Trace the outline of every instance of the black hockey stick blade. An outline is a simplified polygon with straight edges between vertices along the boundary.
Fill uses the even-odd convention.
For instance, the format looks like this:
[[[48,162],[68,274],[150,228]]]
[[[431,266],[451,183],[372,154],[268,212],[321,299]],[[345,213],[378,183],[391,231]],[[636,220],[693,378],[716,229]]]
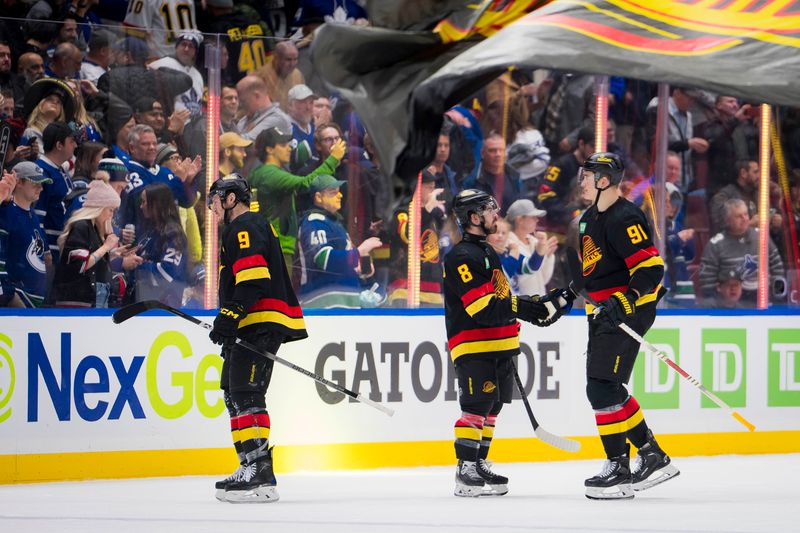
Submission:
[[[542,441],[549,445],[562,450],[574,453],[580,450],[581,446],[580,442],[564,438],[551,433],[540,426],[533,413],[527,395],[516,367],[512,360],[515,380],[530,421],[533,427],[535,435]]]
[[[112,321],[116,324],[120,324],[133,317],[153,309],[163,309],[163,304],[156,300],[148,300],[127,305],[116,310],[112,315]]]
[[[3,122],[0,126],[0,161],[5,161],[9,146],[12,130],[11,126],[7,122]]]

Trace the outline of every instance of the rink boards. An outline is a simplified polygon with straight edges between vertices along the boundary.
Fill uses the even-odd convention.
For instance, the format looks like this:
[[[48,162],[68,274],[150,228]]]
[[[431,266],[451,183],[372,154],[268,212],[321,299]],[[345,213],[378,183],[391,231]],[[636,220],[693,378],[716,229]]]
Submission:
[[[235,467],[226,412],[218,386],[221,359],[202,328],[172,316],[141,316],[117,326],[100,310],[89,316],[52,310],[49,316],[3,316],[0,327],[0,483],[54,480],[224,473]],[[370,314],[311,313],[306,319],[310,339],[285,345],[278,355],[396,410],[394,418],[354,401],[278,364],[267,397],[278,471],[441,465],[453,463],[452,426],[459,413],[455,376],[448,357],[443,315],[439,312],[409,314],[389,311]],[[646,413],[648,422],[673,455],[701,455],[734,453],[783,453],[800,451],[800,332],[798,315],[780,314],[681,315],[661,313],[647,338],[758,427],[752,434],[654,356],[640,354],[630,386]],[[576,313],[543,330],[523,324],[518,366],[538,421],[550,432],[578,439],[584,447],[574,455],[548,447],[534,437],[521,401],[506,406],[499,417],[491,458],[501,462],[591,458],[602,456],[593,416],[584,395],[586,318]],[[214,315],[200,314],[209,322]]]

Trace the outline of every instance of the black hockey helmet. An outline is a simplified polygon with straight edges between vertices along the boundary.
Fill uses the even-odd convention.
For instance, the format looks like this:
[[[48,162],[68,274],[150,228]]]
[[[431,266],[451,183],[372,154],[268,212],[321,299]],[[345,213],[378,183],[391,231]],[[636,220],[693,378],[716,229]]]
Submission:
[[[476,189],[467,189],[460,192],[453,200],[453,210],[457,220],[462,227],[470,225],[470,214],[475,213],[480,216],[487,209],[497,209],[498,205],[494,197],[486,192]]]
[[[211,185],[208,197],[208,206],[211,207],[214,195],[219,196],[222,201],[231,191],[236,194],[236,199],[243,204],[249,205],[251,195],[249,186],[246,179],[238,173],[232,173],[218,179]]]
[[[621,182],[624,174],[624,165],[621,158],[617,154],[610,152],[598,152],[591,155],[583,164],[581,169],[593,172],[595,181],[597,181],[603,176],[607,177],[611,185],[616,185]]]

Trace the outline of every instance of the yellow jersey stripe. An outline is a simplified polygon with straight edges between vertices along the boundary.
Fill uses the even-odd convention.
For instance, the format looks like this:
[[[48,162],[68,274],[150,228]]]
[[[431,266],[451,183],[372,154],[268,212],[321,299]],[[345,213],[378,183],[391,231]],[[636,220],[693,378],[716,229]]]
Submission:
[[[635,301],[635,305],[637,306],[643,305],[655,301],[657,298],[662,286],[660,283],[652,292],[645,295],[639,298]],[[595,306],[589,303],[585,303],[585,310],[587,315],[591,315],[595,311]]]
[[[275,311],[260,311],[251,313],[239,322],[239,329],[254,324],[259,323],[270,322],[280,324],[290,329],[297,330],[305,329],[304,318],[292,318],[282,313]]]
[[[255,267],[243,270],[239,272],[235,275],[235,283],[238,284],[242,282],[259,279],[270,279],[271,277],[268,267]]]
[[[653,256],[639,263],[629,270],[629,275],[633,276],[634,272],[641,268],[645,268],[657,266],[664,266],[663,259],[659,256]]]
[[[638,409],[631,417],[626,420],[611,424],[601,425],[598,426],[599,434],[602,436],[627,432],[629,430],[633,428],[641,422],[644,418],[642,410]]]
[[[493,436],[495,428],[494,426],[489,426],[485,425],[483,428],[482,433],[482,437],[487,438],[493,438]]]
[[[455,347],[451,352],[451,356],[453,360],[462,355],[474,353],[497,352],[512,350],[519,351],[520,345],[518,336],[510,338],[497,340],[480,341],[464,342]]]
[[[488,306],[491,299],[495,297],[495,293],[489,293],[476,300],[466,307],[466,311],[471,317],[473,316]]]

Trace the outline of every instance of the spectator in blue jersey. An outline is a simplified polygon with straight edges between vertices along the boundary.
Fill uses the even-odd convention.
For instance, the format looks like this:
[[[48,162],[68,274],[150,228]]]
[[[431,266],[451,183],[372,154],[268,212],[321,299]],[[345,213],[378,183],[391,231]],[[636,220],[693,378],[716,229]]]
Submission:
[[[140,217],[139,202],[139,197],[143,188],[152,183],[165,183],[172,194],[175,201],[182,207],[192,207],[196,200],[193,181],[202,166],[202,161],[199,156],[192,160],[184,158],[174,174],[170,169],[156,165],[157,149],[158,145],[156,135],[153,129],[149,126],[139,124],[130,129],[129,140],[130,159],[126,162],[129,172],[129,182],[122,197],[121,218],[122,225],[138,223]]]
[[[81,144],[76,153],[75,170],[72,178],[73,186],[72,190],[66,195],[63,201],[65,208],[65,219],[67,219],[78,209],[82,207],[88,191],[89,184],[93,180],[98,169],[98,165],[106,150],[106,146],[100,143],[88,141]]]
[[[37,159],[36,164],[42,168],[44,174],[49,180],[44,186],[36,206],[36,213],[41,218],[47,237],[47,242],[54,261],[58,261],[58,249],[57,240],[63,229],[66,218],[66,210],[63,202],[68,193],[73,189],[73,182],[68,172],[64,169],[63,165],[74,156],[77,145],[70,127],[62,122],[53,122],[46,127],[43,132],[43,147],[44,153]]]
[[[500,218],[497,223],[497,231],[487,236],[486,241],[495,251],[500,258],[504,273],[509,282],[512,294],[521,294],[519,287],[519,276],[528,275],[536,272],[541,266],[543,257],[535,252],[531,255],[526,255],[522,253],[517,243],[509,239],[511,232],[511,226],[507,220]]]
[[[361,308],[361,280],[375,274],[369,258],[370,252],[383,244],[377,237],[366,238],[358,247],[354,247],[339,215],[342,199],[340,188],[345,182],[336,179],[330,175],[323,174],[315,177],[309,187],[313,205],[303,218],[298,235],[298,250],[301,262],[300,300],[303,306],[329,308]],[[369,264],[370,272],[365,272],[361,267],[362,257],[365,265]]]
[[[17,179],[10,201],[0,205],[0,269],[4,269],[6,278],[14,288],[16,296],[6,295],[6,305],[17,307],[39,307],[44,303],[47,290],[47,269],[52,266],[51,253],[48,251],[44,229],[33,207],[40,195],[45,184],[50,184],[51,179],[43,173],[41,168],[32,162],[17,163],[13,169]]]
[[[101,180],[94,180],[88,186],[88,190],[83,206],[72,214],[67,222],[64,231],[58,240],[60,252],[60,259],[56,266],[52,297],[58,307],[108,307],[108,298],[110,289],[112,254],[116,249],[120,240],[113,231],[111,223],[114,212],[120,205],[119,196],[110,185]],[[141,258],[129,254],[122,261],[130,270],[141,262]]]
[[[141,193],[141,204],[143,220],[139,241],[138,253],[144,261],[135,271],[136,301],[151,300],[158,300],[173,307],[181,307],[184,290],[187,286],[188,272],[188,251],[187,239],[181,224],[176,205],[169,187],[164,183],[153,183],[145,186]]]
[[[314,141],[314,134],[315,128],[313,120],[314,102],[315,95],[309,87],[303,84],[299,84],[292,87],[288,93],[288,107],[287,111],[292,121],[292,134],[295,145],[292,155],[291,169],[296,170],[300,168],[312,157],[318,156]]]
[[[13,300],[17,307],[21,306],[21,302],[15,293],[15,290],[6,271],[7,243],[8,232],[0,225],[0,307],[10,306]],[[0,179],[0,205],[10,199],[18,181],[15,173],[3,171],[2,179]]]

